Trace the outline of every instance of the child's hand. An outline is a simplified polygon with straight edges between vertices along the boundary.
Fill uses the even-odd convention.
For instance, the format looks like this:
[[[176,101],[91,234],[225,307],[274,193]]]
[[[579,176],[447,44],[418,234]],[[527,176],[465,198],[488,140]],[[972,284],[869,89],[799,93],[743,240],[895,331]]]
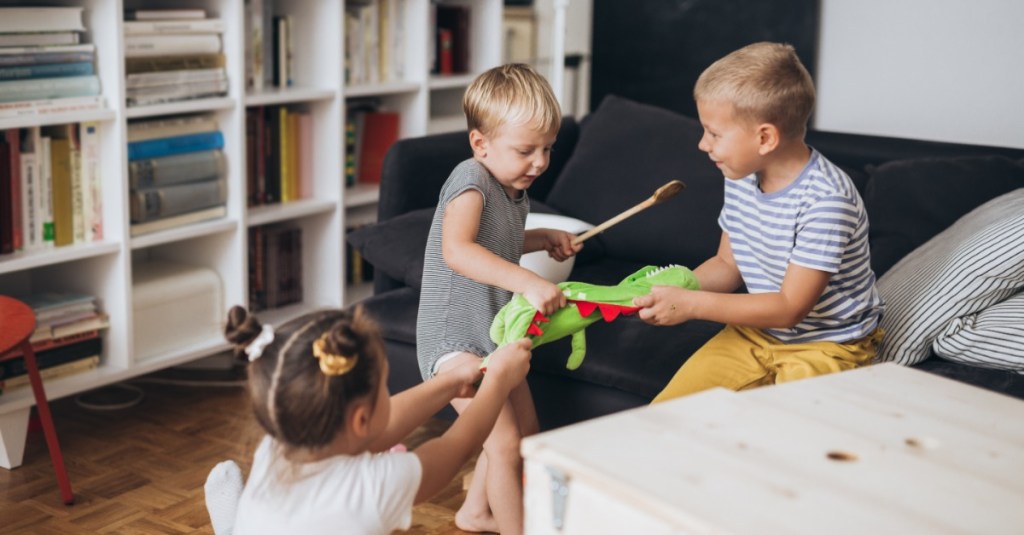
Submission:
[[[452,375],[458,385],[458,390],[454,396],[456,398],[466,398],[473,397],[480,382],[483,376],[480,366],[479,360],[474,359],[470,359],[445,372]]]
[[[529,369],[531,355],[532,341],[528,338],[523,338],[497,348],[489,357],[487,369],[486,380],[499,380],[510,390],[524,380]]]
[[[538,276],[535,283],[530,286],[522,295],[534,308],[546,316],[549,316],[567,304],[567,300],[561,289],[556,285]]]
[[[644,321],[653,325],[675,325],[693,318],[687,313],[688,307],[686,297],[690,290],[669,286],[655,286],[648,295],[634,298],[633,305],[641,308],[637,315]]]
[[[544,229],[542,246],[547,252],[550,257],[560,262],[565,260],[577,254],[583,247],[582,243],[575,246],[573,246],[571,242],[575,235],[564,231],[553,229]]]

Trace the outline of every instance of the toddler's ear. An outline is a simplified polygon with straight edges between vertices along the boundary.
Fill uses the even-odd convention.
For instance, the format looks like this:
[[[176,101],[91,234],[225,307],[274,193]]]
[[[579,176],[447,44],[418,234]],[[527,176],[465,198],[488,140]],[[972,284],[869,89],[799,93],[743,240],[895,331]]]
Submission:
[[[470,144],[475,156],[478,157],[484,157],[486,154],[489,142],[487,137],[478,129],[472,129],[469,134]]]
[[[364,439],[368,436],[371,418],[371,413],[369,404],[356,401],[347,422],[347,426],[350,433],[357,439]]]

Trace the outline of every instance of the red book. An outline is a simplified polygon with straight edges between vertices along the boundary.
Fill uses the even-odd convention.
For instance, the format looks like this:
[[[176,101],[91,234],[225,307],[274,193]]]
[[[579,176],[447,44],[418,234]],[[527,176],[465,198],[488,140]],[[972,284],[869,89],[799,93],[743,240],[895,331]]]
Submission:
[[[438,74],[451,74],[454,72],[453,67],[454,58],[453,57],[453,39],[451,30],[443,28],[438,28],[438,43],[437,47],[438,53]]]
[[[363,129],[361,133],[361,148],[358,181],[369,183],[380,183],[384,158],[390,146],[399,138],[400,118],[397,112],[374,111],[363,113]]]
[[[23,219],[21,182],[20,143],[20,134],[19,129],[9,129],[5,133],[9,154],[10,173],[11,185],[10,189],[11,193],[12,242],[14,252],[24,248],[23,235]]]
[[[13,252],[13,224],[12,220],[13,210],[11,195],[12,191],[9,160],[10,156],[10,146],[5,142],[0,142],[0,254],[7,254]]]

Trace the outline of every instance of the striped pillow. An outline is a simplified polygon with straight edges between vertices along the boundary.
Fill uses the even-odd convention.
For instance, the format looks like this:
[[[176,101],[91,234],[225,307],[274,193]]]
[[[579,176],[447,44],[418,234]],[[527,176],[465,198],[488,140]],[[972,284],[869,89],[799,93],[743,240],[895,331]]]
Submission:
[[[1006,300],[991,306],[976,314],[954,319],[948,323],[935,341],[932,347],[935,354],[947,360],[983,367],[1012,370],[1024,374],[1024,291]]]
[[[903,258],[878,280],[878,291],[887,304],[880,325],[887,333],[879,349],[876,361],[890,361],[905,365],[917,364],[927,358],[940,335],[957,319],[977,314],[1021,291],[1024,286],[1024,187],[991,200],[977,208]]]

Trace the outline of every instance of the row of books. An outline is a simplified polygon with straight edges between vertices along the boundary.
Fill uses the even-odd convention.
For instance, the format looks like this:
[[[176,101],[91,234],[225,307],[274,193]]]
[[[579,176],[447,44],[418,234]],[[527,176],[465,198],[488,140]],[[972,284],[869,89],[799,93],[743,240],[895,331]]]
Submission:
[[[345,78],[346,84],[364,84],[400,81],[405,79],[405,50],[406,46],[404,17],[406,0],[360,0],[346,2],[345,21],[345,33],[346,39],[344,56]]]
[[[96,297],[90,295],[65,292],[45,292],[18,297],[32,307],[37,319],[37,327],[29,339],[42,377],[48,379],[82,372],[96,367],[100,361],[102,350],[102,332],[109,327],[109,318],[98,309]],[[23,356],[17,349],[13,357],[0,362],[0,391],[22,387],[29,384]]]
[[[463,74],[470,72],[470,23],[471,15],[469,6],[431,3],[431,17],[434,22],[435,36],[431,53],[431,73],[440,75]]]
[[[221,36],[225,27],[220,19],[208,18],[204,9],[167,9],[128,12],[124,24],[124,38],[126,69],[126,98],[128,106],[143,106],[190,99],[227,95],[228,87]]]
[[[288,202],[312,196],[313,170],[313,131],[312,116],[308,111],[286,106],[247,107],[246,113],[247,203],[251,206]]]
[[[223,217],[226,213],[227,185],[226,164],[223,152],[224,138],[214,117],[208,114],[177,116],[130,122],[128,128],[129,205],[131,224],[130,232],[133,236],[208,219]]]
[[[12,129],[0,132],[0,254],[97,241],[103,239],[103,229],[99,153],[99,132],[97,123],[73,123],[61,125]]]
[[[100,83],[95,71],[95,45],[81,42],[85,29],[83,22],[83,7],[0,7],[0,117],[82,109],[93,109],[103,106],[100,96]],[[69,104],[57,102],[53,100],[73,97],[79,99],[68,109]]]
[[[250,308],[255,311],[271,309],[303,301],[302,266],[302,230],[298,227],[282,225],[267,225],[250,228],[248,237],[249,274],[249,300]]]
[[[289,87],[293,84],[292,70],[292,18],[286,15],[274,15],[273,0],[245,0],[245,62],[246,84],[248,89],[259,91],[268,86],[279,87]]]
[[[391,146],[400,138],[400,114],[383,109],[375,99],[353,99],[347,102],[346,125],[345,182],[348,187],[358,182],[367,183],[380,183],[384,158]]]

